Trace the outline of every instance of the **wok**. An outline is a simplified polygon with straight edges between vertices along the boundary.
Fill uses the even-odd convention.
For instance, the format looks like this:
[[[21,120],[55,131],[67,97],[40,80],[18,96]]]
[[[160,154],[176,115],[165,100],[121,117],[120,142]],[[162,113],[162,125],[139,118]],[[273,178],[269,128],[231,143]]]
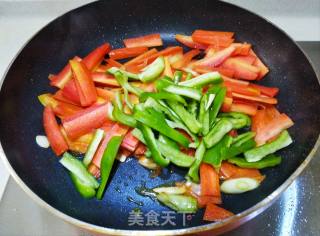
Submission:
[[[166,0],[133,0],[127,1],[112,0],[95,2],[69,12],[51,22],[37,33],[21,50],[8,68],[0,91],[0,137],[2,148],[1,155],[15,180],[35,201],[63,219],[86,229],[107,234],[135,235],[140,234],[154,235],[183,234],[207,234],[220,233],[235,227],[263,211],[284,191],[301,172],[311,159],[319,143],[320,117],[320,87],[315,73],[309,61],[301,50],[289,36],[271,23],[253,13],[230,4],[218,1]],[[122,47],[122,39],[155,32],[160,32],[165,44],[175,44],[174,33],[190,34],[195,28],[230,31],[235,32],[237,41],[252,43],[256,52],[269,67],[270,72],[261,84],[280,87],[279,102],[279,110],[288,114],[296,124],[289,130],[295,142],[290,147],[278,153],[284,158],[282,164],[275,168],[266,169],[262,171],[267,177],[260,187],[254,191],[238,195],[223,195],[223,207],[235,213],[235,216],[221,222],[211,223],[202,220],[203,210],[189,216],[174,214],[174,223],[160,226],[136,225],[128,225],[130,212],[138,207],[145,214],[152,210],[161,215],[169,209],[148,198],[136,194],[135,188],[142,185],[143,180],[148,188],[165,183],[183,179],[186,170],[175,167],[166,168],[161,176],[150,179],[148,171],[140,166],[135,159],[117,165],[102,201],[82,199],[73,186],[66,171],[50,149],[42,149],[35,142],[36,135],[43,134],[42,119],[42,107],[37,99],[38,95],[54,89],[48,86],[48,73],[58,72],[73,55],[83,56],[97,46],[106,41],[117,47]]]

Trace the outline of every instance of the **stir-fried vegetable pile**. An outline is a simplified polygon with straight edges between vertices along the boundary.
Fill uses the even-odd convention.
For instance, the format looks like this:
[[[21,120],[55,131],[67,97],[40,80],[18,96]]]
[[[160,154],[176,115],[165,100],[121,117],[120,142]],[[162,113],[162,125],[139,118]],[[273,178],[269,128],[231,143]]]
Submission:
[[[265,177],[260,173],[259,169],[275,166],[281,163],[281,157],[273,153],[293,143],[287,129],[294,124],[289,117],[276,109],[278,88],[265,87],[248,81],[261,80],[269,71],[253,50],[249,43],[234,43],[234,33],[213,31],[197,30],[190,36],[176,34],[176,40],[191,49],[184,53],[182,46],[172,46],[159,50],[163,43],[159,33],[124,40],[125,48],[111,50],[111,46],[107,42],[82,58],[75,56],[58,74],[49,76],[50,85],[59,88],[55,94],[40,94],[39,99],[44,106],[43,121],[46,135],[55,154],[62,157],[59,162],[69,171],[72,182],[83,197],[102,199],[115,158],[123,162],[129,155],[138,158],[140,164],[149,169],[158,170],[172,164],[186,169],[186,181],[170,187],[159,187],[152,190],[160,202],[179,212],[195,212],[200,207],[206,207],[204,220],[215,221],[230,217],[232,213],[218,206],[222,204],[221,193],[236,194],[252,190],[258,187]],[[85,154],[83,159],[74,157],[69,151]]]

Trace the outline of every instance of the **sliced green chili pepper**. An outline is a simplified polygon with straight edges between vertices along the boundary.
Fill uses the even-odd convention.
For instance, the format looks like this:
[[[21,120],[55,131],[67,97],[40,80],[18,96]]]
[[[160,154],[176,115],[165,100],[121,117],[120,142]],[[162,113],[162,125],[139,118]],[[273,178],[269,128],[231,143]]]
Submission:
[[[112,114],[115,120],[118,121],[118,122],[131,127],[136,127],[137,123],[137,121],[131,116],[133,115],[124,114],[126,113],[122,112],[116,104],[113,104],[113,112]]]
[[[210,127],[210,119],[208,110],[207,106],[209,102],[209,98],[210,94],[204,94],[200,102],[199,114],[198,119],[199,121],[202,125],[202,133],[203,135],[207,135],[209,131]]]
[[[173,194],[160,193],[158,194],[157,195],[157,199],[162,203],[172,209],[178,212],[183,213],[195,213],[197,210],[197,200],[194,198],[190,196]]]
[[[129,97],[129,93],[127,89],[125,87],[124,89],[124,98],[126,105],[131,109],[129,110],[133,110],[133,105],[130,100]]]
[[[120,91],[116,91],[115,96],[115,105],[121,110],[123,110],[123,107],[121,95]]]
[[[156,116],[152,115],[145,110],[136,110],[134,109],[133,117],[137,120],[146,125],[156,130],[162,134],[168,137],[182,145],[186,147],[188,147],[189,143],[190,143],[188,139],[182,134],[176,130],[170,127],[162,117],[163,116]]]
[[[137,128],[134,128],[131,132],[131,134],[144,144],[146,144],[146,142],[141,131]]]
[[[94,197],[96,194],[96,190],[93,188],[84,184],[78,177],[71,172],[69,172],[70,176],[71,179],[75,187],[82,197],[89,199]]]
[[[87,170],[84,164],[79,160],[67,152],[66,152],[60,160],[60,163],[71,172],[78,178],[81,180],[84,185],[94,188],[94,189],[99,187],[99,183],[97,181]]]
[[[233,144],[231,145],[238,147],[242,145],[244,143],[253,138],[254,138],[255,134],[255,132],[250,131],[239,135],[233,139]]]
[[[166,144],[159,141],[158,140],[157,144],[161,153],[162,154],[173,163],[181,167],[190,167],[194,161],[194,158],[190,156],[185,154],[179,150]]]
[[[250,126],[251,124],[251,120],[249,116],[245,114],[236,112],[230,112],[226,113],[222,113],[218,116],[220,117],[233,118],[233,120],[232,122],[234,123],[235,129],[238,129],[240,125],[241,126],[240,128],[244,127],[245,126]],[[244,124],[246,125],[243,125]]]
[[[132,93],[138,96],[140,96],[144,91],[141,89],[132,85],[128,82],[128,76],[127,78],[126,74],[123,74],[119,71],[118,71],[114,73],[115,78],[121,87],[122,87],[128,90],[127,91]]]
[[[120,72],[126,76],[127,77],[132,79],[139,80],[139,78],[138,74],[131,73],[124,70],[120,69],[116,67],[112,67],[108,69],[108,73],[113,74],[111,75],[115,75],[117,73],[115,72]]]
[[[184,106],[175,102],[167,101],[169,102],[167,102],[169,106],[180,118],[183,122],[188,128],[192,133],[199,133],[201,129],[201,124],[197,121],[195,117],[190,114],[184,107]]]
[[[210,73],[203,74],[192,79],[181,82],[178,84],[180,85],[188,87],[201,87],[207,84],[214,83],[221,83],[222,81],[222,79],[219,73],[217,72],[208,72]]]
[[[232,130],[233,126],[231,122],[227,119],[219,119],[221,120],[217,121],[215,125],[203,139],[205,144],[207,148],[210,148],[219,142],[224,136],[226,134],[230,131]]]
[[[196,100],[192,100],[188,102],[187,107],[187,111],[191,114],[196,118],[197,118],[197,116],[199,108],[198,106],[199,106],[198,102]]]
[[[176,94],[168,93],[170,92],[160,91],[162,92],[155,93],[149,92],[145,92],[140,95],[140,97],[139,97],[142,102],[146,101],[148,97],[151,97],[157,100],[161,99],[173,101],[179,102],[185,105],[186,105],[186,101],[185,100],[182,96]]]
[[[190,168],[188,172],[188,175],[193,181],[198,183],[199,181],[199,168],[206,150],[203,142],[201,142],[196,151],[195,156],[195,160]]]
[[[211,128],[214,124],[216,120],[216,118],[224,101],[224,99],[226,95],[226,91],[227,91],[225,87],[221,88],[222,87],[213,87],[216,89],[212,89],[210,92],[213,94],[215,94],[215,97],[212,106],[211,106],[209,114],[210,118],[210,126]],[[214,93],[215,92],[217,93]]]
[[[170,160],[163,157],[157,145],[157,142],[151,129],[147,126],[139,122],[138,125],[138,127],[142,133],[145,140],[148,148],[151,152],[152,154],[152,158],[156,164],[160,165],[159,166],[163,167],[167,166],[170,162]]]
[[[191,74],[193,73],[188,72],[186,76],[185,81],[190,80],[191,80],[193,75]]]
[[[179,148],[178,144],[174,142],[174,141],[169,138],[165,136],[160,134],[158,140],[163,143],[171,147],[177,149],[175,150],[179,150]]]
[[[242,168],[250,168],[261,169],[278,165],[281,163],[281,157],[277,155],[271,154],[261,160],[256,162],[247,162],[245,158],[235,157],[228,159],[228,162],[232,163]]]
[[[169,120],[166,119],[166,123],[172,128],[178,128],[185,131],[186,133],[190,135],[193,141],[194,142],[189,144],[189,148],[197,148],[199,144],[199,140],[198,136],[194,134],[183,124],[178,120],[173,121]]]
[[[103,138],[104,134],[104,130],[102,129],[97,129],[89,146],[83,160],[84,165],[87,166],[91,163],[93,157],[100,143]]]
[[[200,101],[202,94],[200,90],[198,89],[188,87],[177,85],[176,85],[173,83],[164,79],[161,79],[156,81],[156,87],[158,91],[164,90],[171,93],[183,96],[188,97],[195,100]]]
[[[173,78],[173,80],[175,84],[179,83],[183,75],[182,71],[175,71]]]
[[[103,196],[113,165],[123,138],[122,136],[113,136],[108,143],[101,160],[101,167],[100,171],[101,175],[101,182],[98,190],[96,195],[97,199],[101,200]]]
[[[143,82],[149,82],[155,79],[160,76],[160,75],[163,71],[165,68],[165,64],[163,56],[159,57],[142,71],[139,75],[139,79]]]
[[[224,154],[223,159],[225,160],[234,157],[251,149],[255,147],[256,146],[256,142],[252,138],[250,139],[238,146],[232,144],[230,148],[228,148]]]
[[[221,141],[220,141],[211,148],[206,151],[203,158],[203,162],[210,164],[217,168],[221,166],[221,163],[223,159],[223,156],[226,151],[229,148],[232,141],[232,137],[228,136],[230,135],[225,135],[222,139]]]
[[[276,139],[271,142],[255,148],[247,151],[243,154],[248,162],[255,162],[260,160],[269,154],[271,154],[289,145],[293,142],[287,130],[281,132],[281,133]]]

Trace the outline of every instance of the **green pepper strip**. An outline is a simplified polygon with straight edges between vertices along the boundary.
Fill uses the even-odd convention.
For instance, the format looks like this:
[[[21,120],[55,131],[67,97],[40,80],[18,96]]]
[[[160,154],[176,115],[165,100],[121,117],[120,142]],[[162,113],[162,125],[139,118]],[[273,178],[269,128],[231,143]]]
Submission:
[[[199,121],[202,125],[202,133],[203,135],[207,135],[209,131],[210,127],[209,112],[207,112],[206,107],[207,101],[208,103],[209,94],[204,94],[200,102],[199,114],[198,119]]]
[[[166,144],[159,141],[158,140],[157,144],[161,153],[162,154],[173,163],[181,167],[190,167],[194,161],[194,158],[190,156],[185,154],[179,150]]]
[[[206,150],[203,142],[201,142],[196,151],[195,156],[195,160],[190,168],[188,172],[188,175],[193,181],[198,183],[199,181],[199,168],[203,158]]]
[[[211,89],[211,91],[207,91],[215,94],[215,97],[212,105],[210,109],[209,115],[210,119],[210,126],[211,128],[214,124],[216,120],[216,118],[224,101],[224,99],[226,95],[226,88],[222,87],[224,88],[218,87],[213,87],[216,89]]]
[[[285,130],[274,140],[273,141],[263,145],[247,151],[243,154],[248,162],[256,162],[260,160],[269,154],[271,154],[289,145],[293,142],[287,130]]]
[[[116,91],[115,96],[115,105],[121,110],[123,110],[123,107],[121,95],[120,91]]]
[[[180,118],[183,122],[188,128],[192,133],[199,133],[201,129],[202,128],[200,123],[196,120],[196,118],[189,113],[184,107],[184,106],[175,102],[167,101],[169,102],[167,102],[169,106]]]
[[[153,133],[151,129],[147,126],[139,122],[138,125],[138,127],[142,133],[145,140],[148,148],[151,152],[154,162],[160,166],[164,167],[168,165],[170,162],[170,160],[163,157],[161,154],[160,150],[157,145],[157,142]]]
[[[226,134],[230,131],[232,130],[233,126],[231,122],[227,119],[219,119],[221,120],[217,121],[215,125],[203,139],[205,144],[207,148],[210,148],[219,142],[224,136]]]
[[[131,127],[136,127],[137,123],[137,121],[130,115],[126,114],[120,110],[118,106],[115,104],[113,104],[113,110],[112,114],[115,120],[118,121],[118,122]]]
[[[188,87],[177,85],[176,85],[170,81],[163,79],[161,79],[156,81],[156,87],[158,91],[164,90],[170,93],[171,93],[183,96],[188,97],[195,100],[200,101],[202,94],[200,90],[198,89]]]
[[[239,146],[232,144],[230,148],[227,149],[223,157],[224,160],[234,157],[251,149],[255,147],[256,145],[256,143],[252,138],[243,143]]]
[[[188,139],[182,134],[176,130],[170,127],[163,118],[162,116],[156,116],[152,115],[149,113],[144,109],[142,110],[134,109],[133,117],[137,120],[146,125],[156,130],[162,134],[168,137],[177,142],[185,147],[188,147],[189,143],[190,143]]]
[[[132,93],[138,96],[140,96],[144,91],[141,89],[132,85],[128,82],[128,77],[124,74],[119,71],[116,71],[114,75],[117,81],[123,88],[127,89],[127,91]]]
[[[78,178],[82,181],[83,184],[94,189],[99,187],[99,183],[97,181],[87,170],[84,164],[79,160],[67,152],[66,152],[60,160],[59,162],[66,168],[71,172]]]
[[[126,105],[131,109],[129,110],[133,110],[133,105],[130,100],[129,97],[129,93],[127,89],[125,87],[124,89],[124,98]]]
[[[281,161],[281,157],[273,154],[270,154],[261,160],[256,162],[247,162],[244,158],[236,157],[235,157],[228,159],[228,163],[229,162],[238,166],[242,168],[250,168],[261,169],[269,167],[272,167],[280,164],[282,160]]]
[[[241,146],[242,144],[255,137],[255,132],[249,131],[245,133],[239,135],[233,139],[233,144],[231,144],[237,147]]]
[[[227,113],[222,113],[218,116],[220,117],[233,118],[236,125],[237,121],[237,120],[242,122],[239,123],[243,123],[247,124],[243,126],[250,126],[251,124],[251,120],[249,116],[245,114],[236,112],[231,112]],[[240,128],[242,128],[241,126]]]
[[[162,203],[172,209],[178,212],[183,213],[193,213],[197,212],[197,200],[194,198],[190,196],[173,194],[160,193],[158,194],[157,195],[157,199]]]
[[[101,176],[101,182],[98,190],[96,195],[97,199],[101,200],[103,196],[113,165],[123,138],[122,136],[113,136],[108,143],[103,155],[101,162],[101,170],[100,168]]]
[[[163,143],[177,150],[179,150],[179,147],[177,143],[165,136],[160,134],[158,140]]]
[[[146,144],[146,142],[141,131],[137,128],[134,128],[131,132],[131,134],[144,144]]]
[[[175,84],[179,83],[183,75],[182,71],[175,71],[173,78],[173,80]]]
[[[228,150],[229,147],[232,141],[232,137],[228,136],[230,135],[225,135],[222,140],[215,145],[211,148],[206,151],[203,158],[203,162],[213,165],[215,168],[219,168],[221,165],[225,151]]]
[[[82,197],[89,199],[94,197],[96,195],[96,191],[95,189],[84,184],[76,175],[71,172],[69,172],[70,177],[75,187]]]
[[[103,138],[104,134],[104,130],[102,129],[97,129],[90,144],[84,157],[83,162],[85,166],[88,166],[92,160],[93,157],[100,143]]]
[[[196,118],[198,113],[198,102],[196,100],[192,100],[188,103],[187,107],[187,111],[191,114]]]
[[[161,56],[145,68],[144,69],[139,75],[139,79],[143,82],[149,82],[155,79],[160,76],[160,75],[163,71],[165,69],[165,65],[164,58]]]
[[[210,73],[203,74],[192,79],[181,82],[178,84],[180,85],[188,87],[201,87],[207,84],[214,83],[221,83],[222,81],[222,79],[219,73],[217,72],[208,72]]]
[[[139,101],[145,102],[149,96],[150,97],[151,97],[157,100],[158,100],[162,99],[167,100],[179,102],[185,105],[186,105],[186,102],[184,98],[179,95],[170,93],[168,92],[163,91],[161,92],[156,93],[150,92],[145,92],[141,94],[139,98],[141,100]]]
[[[191,74],[193,73],[188,72],[186,76],[185,81],[190,80],[191,80],[193,75]]]
[[[118,72],[122,73],[123,74],[127,77],[135,80],[139,80],[139,76],[136,74],[128,72],[124,70],[120,69],[116,67],[112,67],[110,68],[109,68],[107,72],[113,75],[114,75]]]

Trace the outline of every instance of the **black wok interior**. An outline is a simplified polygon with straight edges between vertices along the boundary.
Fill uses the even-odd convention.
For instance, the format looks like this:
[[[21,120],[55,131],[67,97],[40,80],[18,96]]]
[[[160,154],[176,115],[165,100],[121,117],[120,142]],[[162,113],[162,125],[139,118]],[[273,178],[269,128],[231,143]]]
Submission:
[[[37,99],[37,95],[55,90],[48,85],[48,73],[57,73],[74,55],[83,56],[99,45],[106,41],[112,44],[114,48],[122,47],[122,39],[155,32],[160,32],[166,44],[175,44],[174,33],[190,34],[195,29],[211,29],[235,32],[237,41],[252,43],[256,52],[269,67],[271,71],[261,84],[280,87],[279,110],[286,113],[295,121],[295,126],[289,129],[295,143],[279,153],[283,158],[282,164],[275,168],[262,170],[267,177],[259,189],[244,194],[223,196],[223,207],[235,213],[239,213],[257,204],[280,186],[298,167],[304,160],[315,144],[320,130],[320,88],[315,73],[305,55],[288,36],[270,23],[254,14],[229,4],[217,1],[167,0],[132,0],[128,1],[112,0],[96,2],[74,10],[56,19],[34,36],[17,57],[11,66],[3,83],[0,94],[0,139],[5,153],[11,165],[25,184],[43,200],[60,211],[77,219],[100,226],[119,229],[142,230],[160,229],[158,226],[128,226],[128,213],[138,207],[144,214],[154,209],[158,214],[169,209],[150,199],[136,194],[135,188],[145,182],[147,188],[182,179],[187,171],[174,167],[168,167],[160,177],[149,179],[149,172],[138,164],[134,158],[125,163],[118,164],[102,201],[82,199],[74,188],[66,171],[57,160],[59,160],[50,149],[42,149],[35,142],[36,135],[44,134],[42,123],[42,112],[43,108]],[[165,224],[161,229],[175,229],[208,224],[202,220],[203,211],[201,210],[183,225],[181,214],[176,215],[176,225]],[[136,201],[143,202],[143,207],[127,200],[130,196]]]

